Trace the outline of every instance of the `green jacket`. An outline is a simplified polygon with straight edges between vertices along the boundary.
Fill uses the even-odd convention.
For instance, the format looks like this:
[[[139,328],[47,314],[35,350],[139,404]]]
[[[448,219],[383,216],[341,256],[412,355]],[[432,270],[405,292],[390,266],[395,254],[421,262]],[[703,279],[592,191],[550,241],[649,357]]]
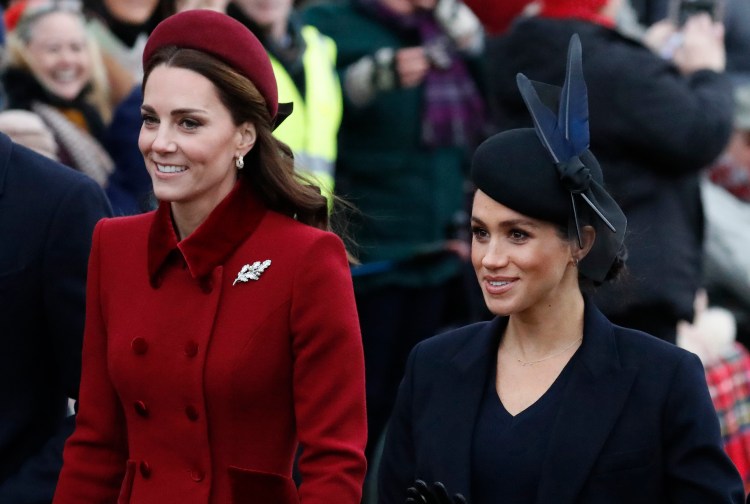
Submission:
[[[429,148],[421,144],[422,106],[424,87],[408,88],[379,93],[367,106],[357,107],[345,95],[343,120],[339,133],[339,152],[336,169],[336,192],[357,207],[349,230],[357,244],[356,254],[363,265],[353,269],[356,289],[361,292],[378,286],[391,285],[418,287],[438,285],[457,273],[460,263],[455,255],[439,252],[451,234],[456,217],[465,207],[464,189],[467,152],[459,148]],[[334,40],[338,48],[338,68],[343,85],[346,69],[352,64],[384,47],[397,49],[419,45],[419,39],[392,29],[348,3],[314,5],[302,13],[304,20]]]

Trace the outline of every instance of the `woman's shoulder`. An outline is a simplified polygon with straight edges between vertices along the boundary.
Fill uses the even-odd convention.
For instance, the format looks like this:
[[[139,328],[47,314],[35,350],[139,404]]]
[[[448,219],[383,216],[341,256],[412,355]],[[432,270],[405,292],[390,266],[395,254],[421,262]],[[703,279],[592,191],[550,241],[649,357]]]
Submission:
[[[295,265],[302,268],[334,268],[349,271],[348,255],[343,240],[336,233],[307,225],[285,215],[272,211],[268,211],[258,227],[246,240],[245,245],[256,249],[260,247],[268,253]]]
[[[103,235],[108,238],[111,236],[115,237],[120,236],[126,239],[141,234],[147,234],[151,226],[155,211],[127,216],[118,216],[101,219],[97,224],[95,234],[98,234],[100,239]]]
[[[294,239],[295,246],[301,249],[311,246],[321,241],[334,241],[343,242],[336,233],[318,228],[298,221],[290,217],[272,210],[268,210],[265,220],[265,231],[281,237],[288,236]]]
[[[618,352],[621,362],[625,367],[634,366],[644,369],[650,369],[656,373],[664,373],[673,370],[687,362],[693,361],[700,366],[700,359],[693,353],[678,346],[641,331],[614,325],[613,329]]]
[[[467,350],[475,350],[484,351],[485,347],[491,346],[495,340],[495,335],[499,333],[496,328],[501,319],[496,318],[491,321],[478,322],[443,332],[428,338],[418,343],[413,350],[414,354],[419,354],[419,359],[433,362],[451,360],[460,353]]]

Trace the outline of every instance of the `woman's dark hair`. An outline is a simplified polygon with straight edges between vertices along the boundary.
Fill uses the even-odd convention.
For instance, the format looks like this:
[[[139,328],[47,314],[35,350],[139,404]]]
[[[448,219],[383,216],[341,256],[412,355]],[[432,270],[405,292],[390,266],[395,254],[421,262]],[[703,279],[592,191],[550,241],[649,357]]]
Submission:
[[[601,285],[605,283],[620,281],[627,275],[626,261],[628,254],[624,243],[619,250],[604,278],[601,282],[592,280],[584,275],[579,270],[578,280],[582,291],[586,292],[590,292]],[[578,238],[571,237],[569,227],[555,224],[555,228],[559,237],[565,241],[574,241]]]
[[[273,123],[264,99],[254,84],[247,78],[219,59],[200,51],[172,46],[166,46],[156,51],[144,67],[143,88],[155,66],[163,65],[191,70],[207,78],[217,88],[219,98],[229,111],[236,125],[247,121],[255,125],[257,136],[256,142],[245,160],[245,168],[239,172],[240,176],[246,177],[258,197],[271,209],[314,227],[326,230],[330,228],[327,201],[315,184],[294,170],[294,159],[290,148],[272,135]]]

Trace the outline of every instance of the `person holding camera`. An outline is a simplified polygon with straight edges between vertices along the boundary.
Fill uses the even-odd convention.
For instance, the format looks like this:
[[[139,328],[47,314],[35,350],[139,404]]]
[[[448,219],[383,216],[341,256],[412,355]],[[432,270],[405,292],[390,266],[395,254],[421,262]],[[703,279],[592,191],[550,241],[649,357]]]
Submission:
[[[359,248],[360,266],[352,269],[365,350],[369,432],[368,453],[370,460],[391,409],[408,351],[415,343],[437,332],[452,284],[460,275],[468,253],[468,240],[453,239],[458,216],[465,214],[464,172],[471,147],[477,145],[483,133],[484,102],[470,64],[480,58],[484,36],[477,18],[463,3],[452,0],[355,0],[315,5],[302,12],[305,20],[335,41],[338,48],[337,63],[345,98],[336,175],[336,190],[355,205],[359,212],[351,217],[351,232]]]
[[[716,20],[722,20],[725,27],[725,33],[724,40],[726,48],[726,71],[732,75],[746,77],[750,70],[750,7],[750,3],[745,0],[629,0],[640,24],[649,27],[661,21],[675,22],[679,20],[681,11],[683,19],[689,12],[703,11],[709,14]]]
[[[690,18],[682,30],[681,40],[670,61],[642,42],[621,35],[614,24],[623,0],[547,0],[538,16],[520,20],[507,36],[495,40],[487,47],[494,64],[490,94],[503,130],[531,125],[515,86],[515,75],[521,71],[531,79],[546,82],[562,82],[565,44],[573,33],[578,33],[587,58],[582,63],[589,87],[591,145],[601,164],[610,191],[629,219],[629,232],[625,242],[629,252],[627,263],[629,273],[623,280],[600,288],[593,299],[614,323],[643,330],[674,343],[678,320],[693,320],[694,300],[701,282],[703,219],[699,187],[699,172],[719,156],[729,139],[733,122],[732,82],[724,72],[725,60],[722,26],[703,14]],[[665,41],[670,34],[660,34]]]

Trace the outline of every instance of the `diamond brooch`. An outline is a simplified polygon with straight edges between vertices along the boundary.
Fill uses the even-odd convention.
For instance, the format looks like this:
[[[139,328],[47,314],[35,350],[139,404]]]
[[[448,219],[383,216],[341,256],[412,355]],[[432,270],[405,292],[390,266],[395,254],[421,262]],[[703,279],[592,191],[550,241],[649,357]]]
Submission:
[[[267,260],[263,261],[256,261],[251,264],[247,264],[243,266],[233,284],[234,285],[240,282],[246,283],[250,280],[256,281],[259,280],[260,276],[271,264],[271,260]]]

